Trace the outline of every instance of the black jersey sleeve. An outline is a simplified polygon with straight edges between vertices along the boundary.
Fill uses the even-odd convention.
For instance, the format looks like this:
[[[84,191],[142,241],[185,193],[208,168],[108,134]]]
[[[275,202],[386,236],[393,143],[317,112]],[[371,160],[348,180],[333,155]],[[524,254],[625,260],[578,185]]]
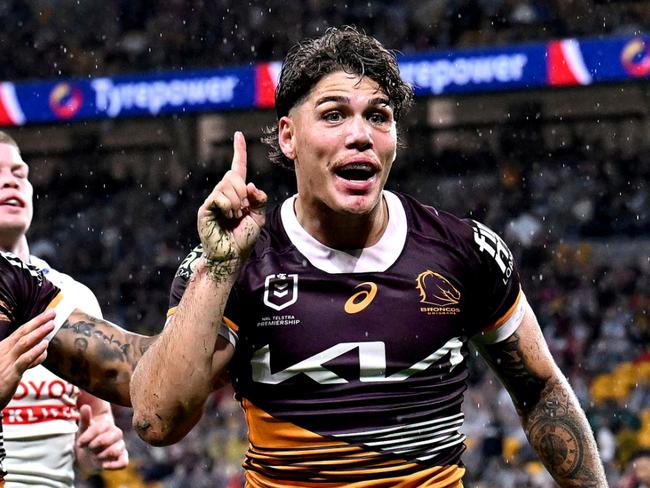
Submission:
[[[481,223],[473,220],[468,220],[472,233],[470,246],[477,266],[474,290],[475,303],[473,309],[479,333],[476,337],[481,341],[481,337],[491,342],[509,333],[518,325],[517,320],[521,320],[521,309],[525,301],[521,292],[519,277],[515,267],[513,256],[507,245],[499,235],[488,227]],[[499,333],[501,327],[505,328]]]
[[[187,284],[194,270],[199,259],[203,253],[202,245],[198,245],[189,253],[181,263],[178,268],[174,278],[170,289],[169,304],[167,315],[171,316],[174,312],[180,301],[187,286]]]
[[[59,289],[44,277],[40,270],[25,263],[12,253],[0,252],[0,339],[3,339],[21,325],[45,310],[57,297],[61,293]]]

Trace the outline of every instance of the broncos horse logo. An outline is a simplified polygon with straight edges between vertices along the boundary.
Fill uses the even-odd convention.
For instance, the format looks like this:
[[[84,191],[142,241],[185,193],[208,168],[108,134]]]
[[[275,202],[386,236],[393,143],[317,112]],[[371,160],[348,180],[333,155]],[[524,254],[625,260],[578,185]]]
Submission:
[[[434,272],[430,270],[426,270],[418,275],[416,282],[416,287],[420,293],[421,303],[429,304],[440,307],[446,307],[458,304],[461,296],[460,292],[444,277],[438,273]]]

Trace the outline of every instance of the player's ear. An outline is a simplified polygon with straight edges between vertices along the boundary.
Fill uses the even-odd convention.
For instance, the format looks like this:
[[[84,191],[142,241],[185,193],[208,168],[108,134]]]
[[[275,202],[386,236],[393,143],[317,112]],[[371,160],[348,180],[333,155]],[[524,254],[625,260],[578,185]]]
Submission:
[[[285,156],[290,160],[296,160],[295,135],[295,128],[294,121],[288,116],[283,116],[278,122],[278,138],[279,146]]]

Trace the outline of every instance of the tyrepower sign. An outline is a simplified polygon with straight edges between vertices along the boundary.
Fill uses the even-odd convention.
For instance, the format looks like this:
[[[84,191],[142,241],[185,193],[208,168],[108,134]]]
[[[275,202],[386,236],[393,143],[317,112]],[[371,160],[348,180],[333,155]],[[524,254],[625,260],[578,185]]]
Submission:
[[[403,78],[413,86],[416,96],[427,96],[454,93],[506,90],[527,88],[544,85],[545,80],[544,45],[524,48],[510,48],[497,51],[493,50],[442,53],[438,55],[425,57],[408,57],[400,60],[400,70]]]
[[[246,109],[272,109],[281,63],[276,61],[241,68],[206,70],[190,70],[167,73],[27,83],[0,82],[0,126],[73,121],[108,118],[139,117]],[[397,57],[403,79],[412,84],[416,96],[428,97],[448,94],[516,90],[535,88],[569,86],[643,79],[650,77],[650,39],[642,35],[626,38],[553,40],[545,43],[432,53]]]
[[[55,82],[19,83],[0,83],[0,125],[23,125],[29,123],[45,123],[108,118],[150,116],[231,110],[254,107],[254,67],[236,69],[194,71],[137,76],[104,77],[87,80],[70,80]]]

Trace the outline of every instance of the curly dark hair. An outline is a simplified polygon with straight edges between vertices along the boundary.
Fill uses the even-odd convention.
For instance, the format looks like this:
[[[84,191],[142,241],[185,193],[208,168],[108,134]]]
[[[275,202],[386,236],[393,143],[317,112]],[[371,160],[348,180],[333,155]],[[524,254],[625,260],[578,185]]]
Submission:
[[[326,75],[339,71],[370,78],[378,84],[388,97],[396,122],[407,111],[412,102],[413,92],[411,86],[402,80],[394,52],[387,49],[376,39],[349,26],[328,29],[323,36],[298,43],[291,48],[284,61],[275,94],[275,104],[278,121],[305,98],[313,87]],[[282,152],[279,146],[277,126],[267,128],[263,141],[270,146],[269,157],[276,164],[292,169],[294,164]]]

